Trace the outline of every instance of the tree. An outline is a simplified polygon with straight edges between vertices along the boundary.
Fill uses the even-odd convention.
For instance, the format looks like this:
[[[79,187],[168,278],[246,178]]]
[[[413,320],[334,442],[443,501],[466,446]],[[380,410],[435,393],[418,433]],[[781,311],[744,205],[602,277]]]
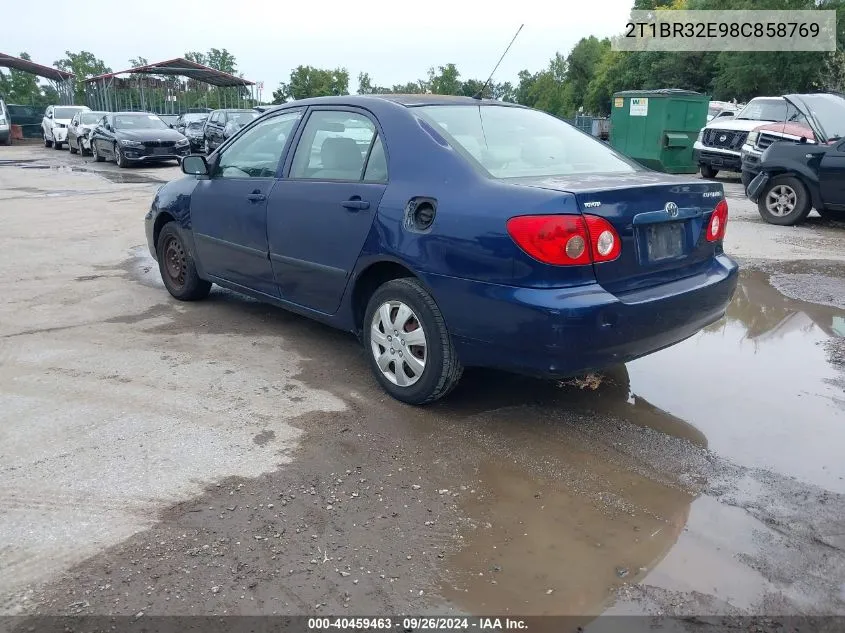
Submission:
[[[563,92],[563,103],[566,117],[572,117],[583,107],[589,84],[595,75],[598,66],[606,51],[610,50],[610,43],[609,39],[599,40],[593,36],[579,40],[566,59],[566,70],[565,81],[566,85]]]
[[[32,74],[17,70],[11,69],[8,75],[0,72],[0,94],[4,95],[5,99],[11,103],[41,105],[43,101],[43,95],[36,76]],[[25,51],[19,54],[21,59],[32,60]]]
[[[289,83],[282,82],[277,90],[273,92],[273,103],[278,104],[292,99],[297,100],[312,97],[341,95],[348,94],[349,73],[345,68],[327,69],[321,69],[310,66],[304,66],[300,65],[291,72]]]
[[[455,64],[450,63],[445,66],[440,66],[436,69],[432,66],[428,72],[427,86],[429,91],[434,94],[449,95],[456,95],[461,94],[462,83],[459,80],[460,74]]]
[[[84,103],[85,99],[85,80],[91,77],[112,72],[111,68],[107,67],[104,62],[89,52],[84,50],[77,53],[73,53],[66,50],[64,58],[54,62],[54,66],[62,70],[73,73],[75,76],[74,97],[75,103]]]
[[[140,56],[137,58],[131,58],[129,61],[130,67],[133,68],[145,66],[149,65],[148,60],[144,57]]]
[[[359,73],[358,80],[359,87],[358,88],[357,94],[361,95],[372,94],[387,94],[394,91],[389,88],[373,85],[368,73],[362,73]]]
[[[206,61],[205,65],[220,71],[232,74],[236,74],[236,58],[224,48],[223,49],[211,48],[205,57]]]
[[[195,63],[207,66],[209,66],[207,56],[203,53],[195,51],[189,51],[184,54],[184,58]]]

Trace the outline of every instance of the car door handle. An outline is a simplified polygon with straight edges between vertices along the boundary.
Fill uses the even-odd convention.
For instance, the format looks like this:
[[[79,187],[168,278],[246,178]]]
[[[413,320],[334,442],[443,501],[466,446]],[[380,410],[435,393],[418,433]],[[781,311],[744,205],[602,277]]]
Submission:
[[[258,192],[254,192],[247,195],[247,199],[251,202],[260,202],[266,200],[266,195],[262,193]]]
[[[344,201],[340,204],[347,209],[354,210],[364,210],[369,208],[370,204],[368,201],[361,200],[360,198],[355,198]]]

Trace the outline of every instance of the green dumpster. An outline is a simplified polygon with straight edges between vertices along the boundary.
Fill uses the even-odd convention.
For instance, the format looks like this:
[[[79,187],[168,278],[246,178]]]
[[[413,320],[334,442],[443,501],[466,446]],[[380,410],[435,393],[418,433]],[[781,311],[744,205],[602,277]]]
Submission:
[[[700,93],[678,89],[661,89],[657,90],[637,90],[614,93],[611,114],[610,144],[615,148],[648,168],[668,173],[696,173],[698,169],[693,156],[693,145],[700,131],[705,126],[710,97]]]

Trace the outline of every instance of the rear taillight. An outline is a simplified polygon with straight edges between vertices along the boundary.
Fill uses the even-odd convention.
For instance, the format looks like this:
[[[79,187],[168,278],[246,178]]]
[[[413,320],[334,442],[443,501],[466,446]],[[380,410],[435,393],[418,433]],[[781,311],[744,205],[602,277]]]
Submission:
[[[544,263],[555,265],[583,265],[610,261],[617,258],[621,251],[621,243],[618,235],[609,222],[597,216],[555,215],[514,216],[507,223],[507,229],[510,236],[527,254]]]
[[[621,254],[621,242],[618,235],[612,225],[605,219],[597,216],[585,215],[584,217],[590,236],[590,241],[593,251],[593,261],[599,263],[614,260]]]
[[[708,224],[706,237],[708,241],[714,242],[719,241],[724,239],[726,232],[726,228],[728,217],[728,206],[726,200],[722,199],[717,205],[712,214]]]

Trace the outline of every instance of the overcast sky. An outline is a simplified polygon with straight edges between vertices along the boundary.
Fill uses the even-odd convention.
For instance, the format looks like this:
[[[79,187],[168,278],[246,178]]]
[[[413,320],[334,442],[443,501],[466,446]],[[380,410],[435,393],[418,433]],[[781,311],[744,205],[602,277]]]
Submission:
[[[350,73],[350,91],[356,91],[358,72],[368,72],[376,85],[392,85],[425,77],[428,67],[454,62],[464,78],[485,79],[521,23],[526,25],[496,74],[495,81],[515,81],[520,69],[540,70],[557,51],[567,53],[578,39],[587,35],[608,36],[622,32],[633,0],[605,0],[591,2],[523,0],[506,5],[512,9],[506,14],[492,10],[495,4],[437,0],[411,2],[312,0],[308,3],[253,0],[149,0],[123,3],[112,0],[86,0],[82,2],[49,2],[16,1],[10,15],[14,26],[3,30],[1,52],[14,55],[26,50],[37,63],[51,65],[68,50],[89,50],[114,70],[128,69],[128,58],[143,56],[151,62],[182,56],[186,51],[225,48],[235,55],[239,71],[248,79],[265,82],[264,99],[300,64],[321,67],[346,67]]]

